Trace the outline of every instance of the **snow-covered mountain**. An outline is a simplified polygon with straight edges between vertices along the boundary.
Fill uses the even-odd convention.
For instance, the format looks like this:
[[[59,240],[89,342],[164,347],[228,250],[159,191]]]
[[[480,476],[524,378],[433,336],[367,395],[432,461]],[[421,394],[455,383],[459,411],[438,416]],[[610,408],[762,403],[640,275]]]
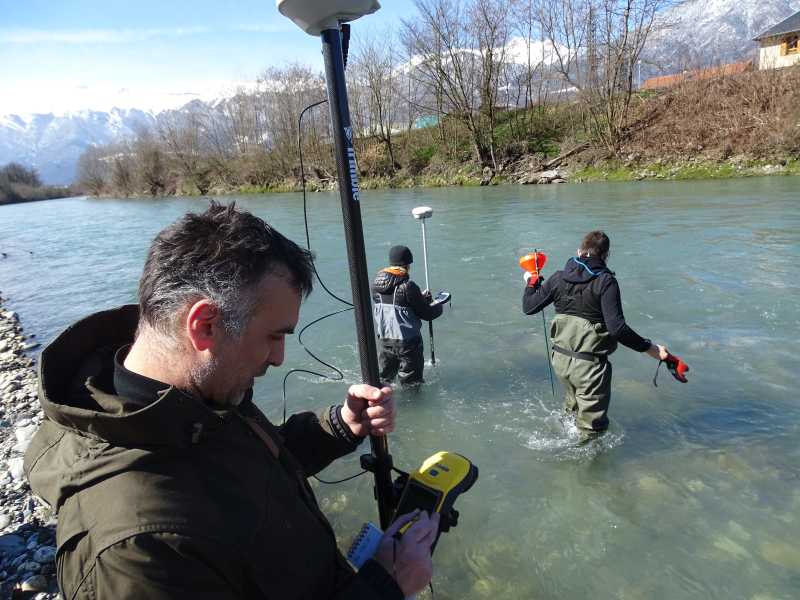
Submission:
[[[106,144],[133,136],[139,127],[153,125],[156,116],[151,113],[135,109],[121,109],[115,108],[108,112],[94,111],[80,111],[57,116],[52,114],[10,115],[0,118],[0,166],[12,161],[36,168],[44,182],[50,184],[68,184],[74,180],[78,158],[88,146]]]
[[[661,15],[659,24],[665,28],[652,37],[643,58],[643,75],[672,74],[687,69],[739,61],[757,57],[758,45],[753,40],[757,35],[800,10],[800,0],[689,0],[675,5]]]

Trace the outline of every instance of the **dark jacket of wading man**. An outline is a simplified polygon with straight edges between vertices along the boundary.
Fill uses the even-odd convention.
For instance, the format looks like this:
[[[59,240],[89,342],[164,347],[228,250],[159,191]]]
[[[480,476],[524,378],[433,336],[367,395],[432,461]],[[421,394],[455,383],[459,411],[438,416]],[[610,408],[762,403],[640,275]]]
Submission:
[[[385,569],[371,560],[356,575],[338,550],[333,530],[318,506],[306,478],[357,447],[354,439],[341,429],[335,408],[294,415],[281,427],[274,427],[252,403],[252,388],[239,405],[216,410],[190,394],[126,370],[122,363],[137,326],[138,307],[130,306],[95,314],[71,326],[43,351],[40,362],[40,399],[46,418],[26,453],[25,469],[34,492],[48,502],[58,514],[56,562],[59,584],[66,599],[237,599],[402,598],[402,593]]]
[[[390,382],[397,376],[402,384],[410,384],[422,381],[424,366],[423,344],[421,331],[422,320],[431,321],[441,316],[443,309],[442,305],[431,305],[416,283],[411,280],[406,265],[411,263],[411,254],[406,247],[394,247],[392,251],[401,248],[407,251],[406,258],[409,262],[403,265],[393,265],[380,271],[373,282],[373,311],[377,335],[380,340],[379,360],[381,381]]]
[[[608,269],[604,261],[598,257],[574,258],[568,260],[563,270],[557,271],[542,284],[542,279],[530,281],[524,290],[523,310],[526,315],[535,314],[554,302],[556,314],[551,323],[552,353],[553,369],[565,388],[565,409],[568,413],[577,412],[576,423],[582,430],[603,431],[609,426],[607,414],[611,390],[612,366],[608,358],[616,349],[619,343],[638,352],[648,351],[652,345],[650,340],[643,338],[626,324],[622,309],[619,286],[613,272]]]

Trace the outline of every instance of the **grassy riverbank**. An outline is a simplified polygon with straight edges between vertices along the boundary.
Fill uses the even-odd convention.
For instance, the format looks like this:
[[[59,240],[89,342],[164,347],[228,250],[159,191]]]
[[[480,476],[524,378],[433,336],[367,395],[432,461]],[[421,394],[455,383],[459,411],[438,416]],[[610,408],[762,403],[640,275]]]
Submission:
[[[480,146],[463,113],[444,114],[427,127],[397,126],[388,134],[363,135],[354,139],[361,189],[487,185],[510,183],[535,184],[557,182],[710,179],[800,173],[800,66],[778,70],[749,72],[683,82],[668,89],[633,93],[624,124],[610,137],[604,119],[584,96],[556,99],[540,98],[539,103],[526,109],[496,109],[492,127],[482,134]],[[242,144],[217,155],[199,142],[199,125],[193,121],[132,141],[128,146],[96,147],[82,157],[80,169],[85,193],[113,197],[127,196],[212,195],[299,191],[302,183],[296,129],[283,131],[282,144],[262,145]],[[303,164],[308,191],[336,189],[336,167],[331,150],[327,120],[319,111],[303,129]]]
[[[661,161],[646,163],[627,163],[620,161],[608,161],[582,167],[569,174],[568,180],[575,183],[601,181],[679,180],[722,179],[773,175],[800,176],[800,160],[793,158],[774,160],[757,160],[742,158],[723,161],[714,161],[699,159],[691,159],[684,161]]]
[[[699,159],[679,160],[667,160],[642,163],[617,160],[601,161],[593,164],[563,169],[560,173],[568,183],[586,183],[602,181],[689,180],[726,179],[766,176],[800,176],[800,159],[794,158],[771,160],[739,158],[723,161],[715,161]],[[482,179],[480,171],[476,169],[464,168],[436,175],[379,177],[367,177],[360,181],[362,190],[385,189],[403,189],[417,187],[457,187],[480,186]],[[245,194],[297,192],[300,188],[296,184],[286,183],[262,188],[248,186],[238,189],[236,193]],[[492,179],[490,185],[512,184],[516,182],[500,173]],[[336,187],[320,186],[313,183],[307,186],[308,192],[327,191]]]
[[[398,172],[394,175],[374,176],[362,177],[359,181],[359,187],[363,190],[388,189],[404,189],[416,187],[427,187],[480,186],[482,177],[480,169],[475,166],[470,165],[449,169],[436,173],[422,174],[414,176],[407,173]],[[298,192],[302,189],[299,182],[292,180],[286,180],[279,183],[261,187],[257,186],[243,186],[237,189],[235,193],[245,194]],[[335,183],[322,184],[318,181],[308,181],[305,188],[311,192],[336,190]],[[492,184],[509,183],[501,177],[493,179]],[[214,193],[225,194],[230,192],[214,189]],[[194,195],[191,190],[188,190],[186,195]]]

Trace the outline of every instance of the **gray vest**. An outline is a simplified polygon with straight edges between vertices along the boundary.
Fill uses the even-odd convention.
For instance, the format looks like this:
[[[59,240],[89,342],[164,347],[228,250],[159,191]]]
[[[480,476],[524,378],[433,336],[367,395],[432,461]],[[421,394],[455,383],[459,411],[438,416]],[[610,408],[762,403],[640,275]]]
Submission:
[[[383,303],[381,294],[374,294],[373,313],[377,335],[380,339],[407,342],[421,337],[421,330],[422,324],[421,320],[411,309],[407,307]],[[396,297],[397,288],[394,289],[393,302]]]

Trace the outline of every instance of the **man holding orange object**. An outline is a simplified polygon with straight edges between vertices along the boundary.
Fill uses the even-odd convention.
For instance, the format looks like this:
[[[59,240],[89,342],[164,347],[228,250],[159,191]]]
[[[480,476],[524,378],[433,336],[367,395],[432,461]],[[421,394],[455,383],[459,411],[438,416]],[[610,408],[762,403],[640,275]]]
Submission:
[[[575,413],[577,425],[585,435],[592,436],[607,429],[609,421],[607,415],[611,391],[612,366],[608,359],[619,343],[638,352],[645,352],[656,360],[667,360],[670,355],[664,346],[657,345],[642,337],[626,324],[622,309],[619,286],[614,274],[606,265],[611,242],[603,231],[593,231],[585,235],[575,256],[569,259],[563,270],[556,272],[545,282],[539,271],[543,265],[542,254],[523,264],[523,268],[534,270],[525,273],[526,285],[523,297],[523,312],[529,315],[538,313],[551,303],[555,305],[556,315],[551,324],[552,350],[551,356],[554,370],[565,389],[565,411],[569,414]]]

